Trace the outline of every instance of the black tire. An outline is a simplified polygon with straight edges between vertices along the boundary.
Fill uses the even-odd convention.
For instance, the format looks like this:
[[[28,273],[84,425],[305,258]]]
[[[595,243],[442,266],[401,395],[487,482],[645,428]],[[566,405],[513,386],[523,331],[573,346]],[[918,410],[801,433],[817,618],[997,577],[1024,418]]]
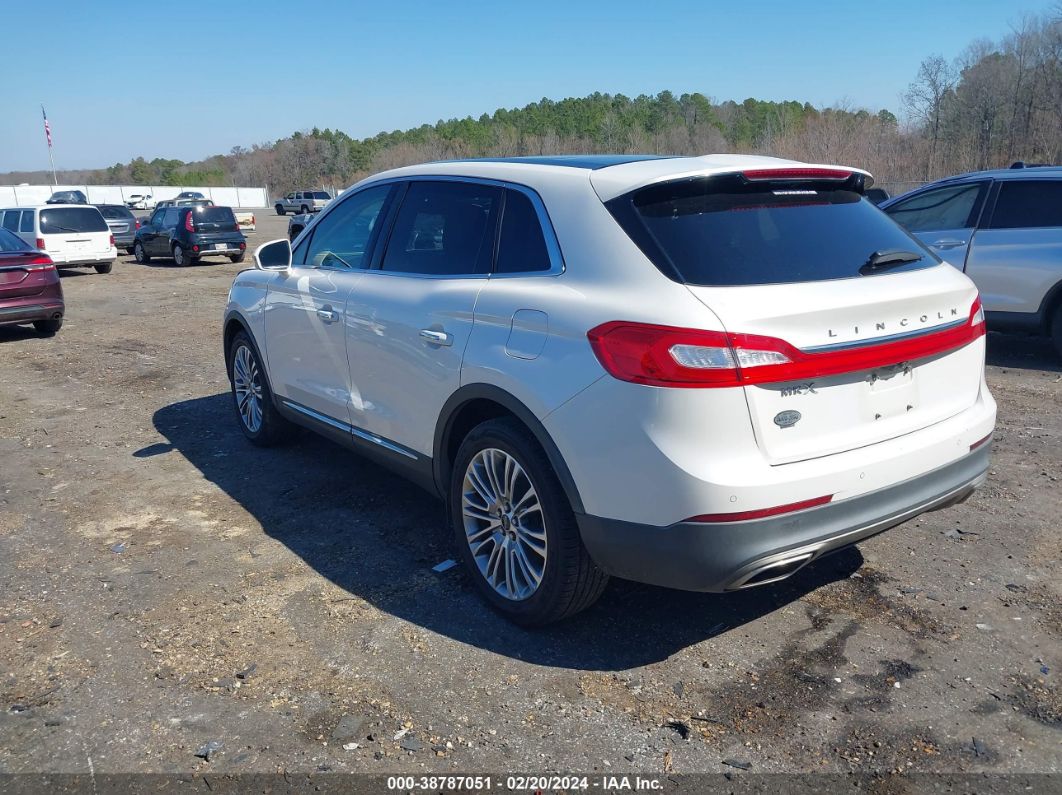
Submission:
[[[51,319],[34,321],[33,326],[38,333],[43,336],[52,336],[60,330],[63,324],[63,318]]]
[[[245,258],[245,251],[241,251],[238,255],[228,257],[233,264],[242,262]]]
[[[300,214],[304,215],[309,213],[309,209],[307,205],[302,205],[300,208]]]
[[[1062,303],[1055,309],[1051,324],[1051,336],[1054,347],[1059,357],[1062,358]]]
[[[293,242],[298,235],[303,231],[303,227],[299,226],[293,226],[289,231],[289,242]]]
[[[457,453],[451,477],[449,496],[450,515],[459,555],[480,593],[491,606],[513,622],[527,626],[548,624],[571,616],[589,607],[599,598],[610,578],[593,563],[583,544],[570,503],[544,451],[528,430],[514,418],[501,418],[484,422],[473,429],[463,441]],[[462,507],[464,478],[469,465],[477,453],[490,448],[499,449],[515,459],[524,470],[539,499],[542,509],[542,525],[546,535],[547,552],[541,582],[531,595],[521,600],[512,600],[497,592],[480,571],[465,535]]]
[[[177,266],[182,267],[189,265],[191,261],[191,259],[179,243],[175,243],[172,247],[172,254],[174,262]]]
[[[109,262],[105,263],[96,264],[94,267],[97,273],[102,274],[107,274],[111,272],[113,268],[113,262]]]
[[[286,211],[281,204],[275,205],[276,214],[279,216],[286,216]]]
[[[125,250],[127,255],[132,255],[134,252],[134,248],[132,247],[127,247]]]
[[[240,331],[235,335],[229,349],[227,359],[231,393],[239,427],[247,439],[257,446],[268,447],[283,443],[293,436],[294,428],[276,409],[266,375],[255,347],[251,342],[246,332]],[[261,423],[258,429],[252,429],[245,420],[237,394],[235,372],[237,355],[243,347],[257,367],[260,379],[261,397]]]
[[[137,263],[144,264],[150,262],[152,256],[148,255],[140,241],[136,241],[133,248],[133,255]]]

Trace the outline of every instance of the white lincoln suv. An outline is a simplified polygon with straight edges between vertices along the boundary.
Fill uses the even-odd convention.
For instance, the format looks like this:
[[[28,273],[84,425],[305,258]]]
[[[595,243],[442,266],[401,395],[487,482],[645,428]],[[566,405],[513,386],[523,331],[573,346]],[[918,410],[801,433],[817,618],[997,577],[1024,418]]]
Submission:
[[[255,268],[235,277],[224,319],[225,354],[239,426],[254,444],[274,444],[300,424],[364,452],[446,500],[460,556],[485,599],[516,622],[545,623],[576,613],[596,600],[610,575],[681,589],[724,592],[781,580],[824,554],[965,498],[985,479],[996,408],[984,379],[984,318],[975,286],[863,197],[873,179],[864,170],[728,154],[707,157],[575,156],[441,162],[388,171],[358,183],[320,213],[292,243],[279,239],[258,249]]]

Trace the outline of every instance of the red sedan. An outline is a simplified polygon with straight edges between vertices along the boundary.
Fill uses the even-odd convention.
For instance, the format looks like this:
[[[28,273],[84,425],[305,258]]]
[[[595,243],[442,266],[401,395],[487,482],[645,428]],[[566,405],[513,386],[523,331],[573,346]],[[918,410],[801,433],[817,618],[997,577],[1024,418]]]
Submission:
[[[0,325],[25,324],[31,323],[39,333],[48,336],[56,333],[62,326],[65,309],[63,294],[59,276],[52,260],[44,253],[31,247],[19,237],[5,228],[0,228]]]

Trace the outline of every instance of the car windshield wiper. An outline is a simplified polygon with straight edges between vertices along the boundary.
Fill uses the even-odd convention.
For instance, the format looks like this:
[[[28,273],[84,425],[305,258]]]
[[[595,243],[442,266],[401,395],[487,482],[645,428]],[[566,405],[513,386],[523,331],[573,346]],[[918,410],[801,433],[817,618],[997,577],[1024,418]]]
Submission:
[[[68,232],[79,233],[82,231],[80,230],[64,226],[52,224],[53,228]]]
[[[901,249],[887,249],[873,252],[860,269],[861,274],[873,273],[878,270],[918,261],[924,256],[913,251]]]

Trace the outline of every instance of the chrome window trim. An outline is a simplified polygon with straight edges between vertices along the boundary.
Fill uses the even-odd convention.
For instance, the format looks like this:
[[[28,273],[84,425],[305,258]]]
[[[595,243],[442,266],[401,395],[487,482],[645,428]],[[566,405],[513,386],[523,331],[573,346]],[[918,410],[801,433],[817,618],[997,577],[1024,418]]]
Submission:
[[[377,435],[340,421],[295,402],[287,399],[282,399],[283,404],[293,410],[344,432],[348,432],[357,437],[414,460],[419,458],[415,453],[393,442]]]

